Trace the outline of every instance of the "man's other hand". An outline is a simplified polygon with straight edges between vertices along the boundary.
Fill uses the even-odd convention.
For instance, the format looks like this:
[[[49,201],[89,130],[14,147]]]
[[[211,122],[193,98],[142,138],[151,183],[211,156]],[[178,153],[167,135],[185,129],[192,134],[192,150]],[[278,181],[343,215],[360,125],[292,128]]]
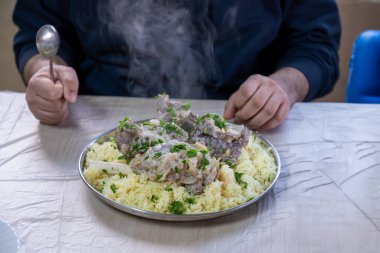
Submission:
[[[281,86],[274,79],[260,75],[253,75],[247,79],[233,95],[229,99],[226,105],[224,115],[225,119],[235,119],[238,123],[242,123],[252,130],[267,130],[275,128],[285,120],[290,110],[291,104],[289,96]]]

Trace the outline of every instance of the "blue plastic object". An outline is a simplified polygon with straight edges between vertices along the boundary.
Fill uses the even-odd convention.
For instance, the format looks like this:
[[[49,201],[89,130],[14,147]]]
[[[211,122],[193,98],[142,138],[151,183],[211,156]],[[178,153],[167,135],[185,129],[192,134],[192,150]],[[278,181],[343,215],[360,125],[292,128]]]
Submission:
[[[380,103],[380,30],[368,30],[360,34],[356,40],[354,45],[350,63],[348,85],[347,83],[346,101],[352,103]]]

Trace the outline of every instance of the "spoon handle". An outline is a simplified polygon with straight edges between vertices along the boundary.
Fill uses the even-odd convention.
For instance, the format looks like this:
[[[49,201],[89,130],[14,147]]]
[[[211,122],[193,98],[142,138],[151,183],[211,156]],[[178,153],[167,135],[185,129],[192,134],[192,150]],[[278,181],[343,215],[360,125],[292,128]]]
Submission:
[[[54,84],[55,82],[53,67],[53,62],[52,57],[49,57],[49,68],[50,78],[53,82]]]

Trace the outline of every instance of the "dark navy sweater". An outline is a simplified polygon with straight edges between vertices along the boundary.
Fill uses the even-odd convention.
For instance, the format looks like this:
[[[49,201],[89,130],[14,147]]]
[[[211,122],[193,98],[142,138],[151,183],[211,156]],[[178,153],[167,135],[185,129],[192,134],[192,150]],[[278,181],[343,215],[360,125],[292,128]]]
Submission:
[[[153,96],[163,91],[175,96],[199,98],[226,99],[252,74],[269,75],[282,67],[293,67],[301,71],[309,81],[310,89],[305,101],[317,98],[331,91],[338,77],[338,51],[341,29],[338,11],[335,0],[209,0],[191,1],[155,0],[156,8],[146,11],[142,8],[136,8],[140,1],[60,0],[18,0],[12,17],[19,30],[14,39],[14,49],[18,68],[21,72],[29,58],[38,53],[35,44],[35,36],[38,28],[45,24],[52,24],[57,28],[61,38],[61,47],[58,54],[71,66],[75,68],[80,79],[80,94],[131,96]],[[129,32],[121,31],[115,32],[114,26],[120,25],[120,20],[127,20],[119,27],[128,29],[131,23],[140,22]],[[197,53],[198,47],[202,49],[207,48],[202,41],[211,38],[212,43],[210,53]],[[197,94],[195,86],[195,82],[203,82],[203,94]],[[157,8],[160,4],[168,7],[167,15]],[[166,79],[174,79],[178,86],[169,88],[165,83],[174,83]],[[145,34],[141,24],[148,25],[153,28]],[[167,38],[174,34],[181,43],[178,49],[175,39]],[[156,23],[167,22],[167,30]],[[185,29],[190,35],[183,35],[178,27]],[[179,93],[175,91],[185,88],[191,92]],[[165,71],[176,71],[179,73],[165,75]],[[174,7],[169,7],[170,3],[177,6],[180,11],[176,12]],[[181,24],[182,20],[190,20],[190,24]],[[160,59],[160,50],[167,58]],[[202,12],[208,19],[203,21]],[[141,36],[146,39],[139,40]]]

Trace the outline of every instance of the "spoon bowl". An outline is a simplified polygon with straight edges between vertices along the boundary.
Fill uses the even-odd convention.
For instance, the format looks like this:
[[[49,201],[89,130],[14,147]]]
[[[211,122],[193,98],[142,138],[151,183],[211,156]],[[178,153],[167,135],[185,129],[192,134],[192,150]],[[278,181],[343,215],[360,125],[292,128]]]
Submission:
[[[43,25],[38,31],[36,35],[36,45],[38,50],[41,55],[47,58],[49,58],[49,68],[50,78],[53,82],[55,81],[53,68],[53,64],[52,57],[56,55],[59,49],[60,45],[60,38],[58,33],[54,26],[50,25]]]
[[[43,25],[38,31],[36,35],[36,42],[37,48],[40,54],[46,57],[50,57],[56,55],[60,46],[60,38],[58,33],[56,29],[51,25]]]

